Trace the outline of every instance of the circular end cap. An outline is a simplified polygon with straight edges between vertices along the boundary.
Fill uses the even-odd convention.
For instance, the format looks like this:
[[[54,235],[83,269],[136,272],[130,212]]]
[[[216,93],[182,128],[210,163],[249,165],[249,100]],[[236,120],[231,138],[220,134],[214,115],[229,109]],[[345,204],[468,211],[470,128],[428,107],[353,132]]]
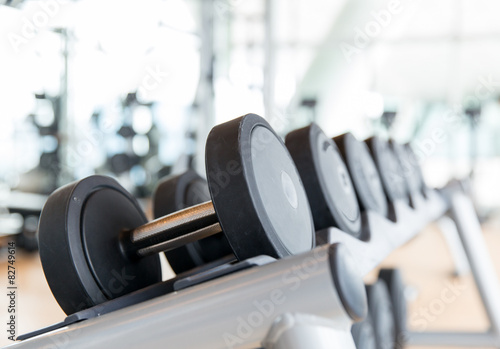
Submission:
[[[345,246],[341,244],[332,244],[329,249],[329,258],[332,276],[333,280],[340,299],[348,315],[355,321],[361,321],[367,316],[368,308],[367,297],[363,281],[356,267],[354,259]]]
[[[406,184],[406,182],[402,173],[401,168],[395,153],[391,148],[388,142],[376,136],[370,138],[365,141],[370,150],[379,173],[384,189],[389,201],[393,202],[397,200],[402,200],[407,203],[410,201]]]
[[[211,200],[206,181],[193,170],[188,170],[180,174],[169,176],[159,182],[153,193],[153,209],[155,217],[160,217],[167,214],[178,211],[190,206]]]
[[[427,188],[418,157],[409,143],[407,143],[403,146],[405,150],[408,158],[409,164],[413,167],[414,171],[414,179],[416,183],[417,190],[419,190],[425,197],[427,192]]]
[[[334,139],[345,161],[350,173],[359,200],[360,206],[363,210],[368,210],[376,212],[383,216],[387,216],[388,210],[387,201],[379,174],[375,164],[369,152],[367,145],[363,142],[358,141],[350,132],[336,137]]]
[[[240,260],[260,255],[267,255],[278,258],[296,254],[312,249],[315,245],[315,235],[309,203],[300,177],[291,157],[280,138],[263,118],[254,114],[246,115],[214,127],[207,138],[206,151],[206,159],[207,179],[213,204],[223,231],[235,254]]]
[[[127,257],[120,247],[120,236],[122,232],[131,230],[145,223],[146,218],[135,198],[122,187],[112,178],[101,176],[91,176],[58,189],[49,197],[41,213],[39,229],[40,257],[47,281],[57,301],[66,314],[71,314],[137,290],[161,281],[161,273],[159,256],[152,256],[133,260]]]
[[[387,285],[381,281],[377,281],[375,284],[366,286],[370,318],[372,318],[375,336],[377,344],[377,348],[394,348],[396,332],[394,322],[392,305]]]
[[[381,269],[378,278],[386,284],[390,295],[396,332],[395,336],[396,346],[398,349],[403,347],[406,341],[407,331],[407,304],[404,290],[405,288],[400,270],[398,269]]]
[[[308,126],[294,131],[288,134],[285,142],[300,173],[312,208],[315,225],[317,230],[335,226],[352,235],[358,237],[361,231],[361,219],[359,206],[355,191],[347,168],[336,145],[321,129],[318,125],[313,123]]]
[[[189,207],[211,200],[207,182],[193,170],[189,170],[180,174],[167,177],[159,183],[153,194],[153,205],[155,219],[180,210]],[[232,254],[232,251],[228,243],[223,234],[217,234],[169,251],[164,252],[170,265],[176,274],[182,273]]]
[[[352,334],[356,349],[377,349],[377,346],[373,326],[368,316],[364,321],[358,322],[354,324],[351,329],[351,334]]]
[[[417,168],[414,163],[410,159],[410,155],[406,149],[403,145],[391,139],[390,144],[397,158],[399,164],[400,172],[403,178],[406,185],[406,190],[409,196],[410,194],[415,195],[421,191],[421,184],[417,172]]]

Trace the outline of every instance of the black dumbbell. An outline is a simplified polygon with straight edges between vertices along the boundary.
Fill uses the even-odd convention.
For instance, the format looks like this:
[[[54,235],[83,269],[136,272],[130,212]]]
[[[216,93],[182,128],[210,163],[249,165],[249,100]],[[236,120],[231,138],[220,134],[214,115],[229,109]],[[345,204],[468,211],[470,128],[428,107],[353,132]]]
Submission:
[[[315,124],[291,132],[286,137],[285,143],[293,158],[301,176],[312,209],[315,226],[317,230],[333,226],[339,227],[343,230],[356,236],[360,234],[360,220],[359,209],[356,197],[356,191],[351,182],[348,170],[334,142]],[[204,196],[202,188],[204,180],[192,171],[165,179],[158,185],[154,195],[154,205],[155,217],[162,216],[184,207],[203,201]],[[206,238],[172,251],[165,252],[174,272],[179,273],[216,261],[228,261],[224,257],[232,252],[224,236],[217,235]],[[345,143],[346,152],[352,157],[359,155],[359,159],[372,161],[372,168],[364,164],[365,176],[368,186],[375,180],[379,180],[379,194],[387,211],[386,198],[381,187],[378,173],[364,144],[357,141],[351,136],[346,136]],[[197,197],[197,202],[186,203],[187,197]],[[360,164],[356,163],[352,168],[357,170]],[[365,193],[364,197],[370,197],[371,192]],[[364,191],[376,189],[363,187]],[[193,195],[197,187],[197,195]],[[359,182],[364,180],[359,177]]]
[[[352,325],[351,332],[357,349],[394,349],[395,343],[395,337],[396,329],[393,316],[393,311],[390,293],[386,283],[380,279],[373,284],[366,286],[366,290],[368,303],[368,313],[365,319]]]
[[[377,345],[373,325],[370,315],[369,313],[363,321],[354,323],[351,328],[351,332],[355,345],[356,349],[377,349]]]
[[[358,220],[355,192],[352,187],[347,190],[339,191],[334,190],[335,186],[342,188],[340,181],[346,179],[348,185],[350,180],[345,165],[339,155],[334,143],[328,139],[317,125],[314,124],[305,128],[290,133],[286,138],[286,144],[298,168],[312,207],[316,230],[335,225],[339,227],[346,218],[342,210],[345,203],[344,196],[351,201],[356,213],[356,220]],[[160,182],[154,192],[154,212],[156,218],[183,208],[205,201],[205,197],[209,194],[205,180],[193,171],[188,171],[182,174],[169,177]],[[200,240],[165,253],[174,271],[180,273],[217,261],[223,262],[229,260],[225,257],[231,254],[231,249],[225,237],[219,234]],[[320,138],[329,144],[329,148],[323,149],[318,138]],[[339,217],[340,224],[336,224],[331,216]],[[346,176],[346,178],[335,178],[332,173]],[[325,214],[331,217],[325,218]],[[349,230],[344,226],[344,230]]]
[[[416,180],[419,184],[418,185],[420,191],[424,197],[426,197],[428,188],[426,184],[420,164],[419,160],[410,143],[406,143],[404,146],[406,150],[409,164],[414,168],[415,172]]]
[[[334,226],[356,237],[361,237],[361,219],[360,210],[355,191],[348,170],[334,141],[325,134],[318,125],[314,124],[291,132],[285,137],[285,143],[296,165],[299,172],[308,196],[312,211],[316,230]]]
[[[364,141],[370,150],[374,161],[376,165],[387,197],[390,202],[402,201],[410,205],[410,198],[403,172],[400,164],[393,150],[388,142],[378,137],[374,136]]]
[[[193,170],[189,170],[183,173],[167,177],[160,182],[154,191],[153,198],[153,207],[154,217],[157,218],[188,207],[210,200],[210,193],[208,189],[207,181],[200,176]],[[234,259],[231,247],[223,234],[216,234],[169,251],[164,252],[174,272],[178,274],[203,266],[215,261],[222,263],[227,262],[231,259]]]
[[[374,161],[366,144],[358,140],[350,133],[346,133],[336,137],[334,139],[342,155],[351,176],[358,198],[361,210],[376,212],[383,216],[387,216],[388,212],[388,208],[387,199],[385,195],[380,176]]]
[[[425,197],[426,193],[426,188],[421,169],[415,154],[409,144],[404,145],[397,142],[391,139],[390,143],[399,161],[402,171],[404,177],[407,184],[408,191],[412,197],[416,195],[421,195]]]
[[[414,195],[421,193],[421,184],[415,167],[410,163],[409,154],[405,146],[402,144],[394,140],[390,140],[389,143],[396,156],[398,162],[401,169],[401,173],[405,183],[407,192],[411,201]]]
[[[368,310],[372,323],[374,331],[376,346],[377,349],[393,349],[395,344],[395,336],[396,330],[393,315],[392,303],[387,285],[382,280],[378,280],[375,283],[366,287],[368,302]]]
[[[381,269],[379,273],[378,279],[386,284],[391,300],[395,330],[394,337],[395,345],[395,349],[401,349],[407,344],[407,306],[405,294],[405,288],[400,270],[396,269]]]
[[[60,188],[50,196],[42,211],[39,231],[41,260],[48,283],[61,308],[68,314],[90,307],[161,281],[161,273],[158,252],[169,250],[206,237],[223,232],[237,258],[241,260],[260,255],[267,255],[278,258],[306,251],[314,247],[315,243],[312,217],[306,194],[296,168],[284,144],[265,120],[255,114],[249,114],[213,128],[208,137],[206,147],[206,165],[209,188],[212,200],[158,219],[148,223],[136,200],[113,179],[101,176],[92,176]]]

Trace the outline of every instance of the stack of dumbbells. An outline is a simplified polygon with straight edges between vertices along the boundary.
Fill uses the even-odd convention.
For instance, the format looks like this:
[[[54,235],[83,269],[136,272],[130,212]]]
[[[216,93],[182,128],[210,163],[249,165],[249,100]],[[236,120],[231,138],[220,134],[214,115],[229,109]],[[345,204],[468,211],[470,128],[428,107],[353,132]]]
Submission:
[[[324,243],[319,232],[333,226],[363,241],[370,239],[362,218],[368,210],[389,220],[394,220],[393,203],[400,200],[411,206],[413,194],[425,195],[425,185],[410,147],[375,137],[361,142],[349,133],[331,139],[315,124],[290,132],[283,141],[263,118],[252,113],[213,127],[206,144],[206,176],[201,176],[191,170],[164,179],[157,187],[153,196],[154,220],[149,222],[135,198],[113,179],[102,176],[91,176],[57,189],[49,198],[42,211],[39,227],[39,249],[44,272],[53,295],[68,317],[80,320],[90,317],[92,312],[99,315],[166,294],[175,292],[255,266],[307,252]],[[404,344],[406,310],[401,276],[397,270],[382,269],[377,282],[364,286],[360,274],[349,272],[334,277],[341,302],[354,323],[352,334],[357,348],[401,348]],[[164,253],[177,277],[163,281],[159,253]],[[339,245],[330,249],[343,259],[353,258]]]

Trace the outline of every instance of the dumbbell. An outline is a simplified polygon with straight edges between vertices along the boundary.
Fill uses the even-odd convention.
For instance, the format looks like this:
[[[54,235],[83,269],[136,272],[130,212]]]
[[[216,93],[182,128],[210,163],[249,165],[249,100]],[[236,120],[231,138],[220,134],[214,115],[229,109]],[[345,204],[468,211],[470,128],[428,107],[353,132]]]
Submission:
[[[208,187],[207,181],[200,176],[193,170],[189,170],[179,174],[170,176],[160,181],[153,193],[153,207],[154,217],[157,218],[188,207],[210,200],[210,193]],[[215,261],[224,262],[228,262],[231,257],[227,258],[224,257],[233,255],[231,247],[223,234],[216,234],[169,251],[164,251],[170,265],[175,273],[179,274],[207,264]]]
[[[355,190],[348,170],[334,141],[325,134],[318,125],[314,124],[291,132],[285,137],[285,143],[295,163],[303,181],[313,214],[315,229],[319,230],[329,227],[336,227],[356,237],[361,237],[361,214]]]
[[[332,226],[341,226],[343,230],[355,234],[359,234],[360,224],[359,210],[355,191],[351,184],[349,174],[335,144],[315,123],[307,127],[294,131],[287,135],[285,143],[292,156],[298,169],[312,208],[315,226],[317,230]],[[202,178],[192,171],[187,172],[167,178],[160,183],[155,190],[153,202],[155,217],[159,217],[184,207],[204,201],[208,193]],[[218,234],[192,243],[165,253],[172,268],[177,274],[217,261],[223,262],[227,260],[226,256],[232,252],[225,236]],[[345,213],[346,202],[351,205],[350,209],[356,214],[352,223]],[[350,228],[354,222],[355,229]],[[348,185],[347,190],[343,185]]]
[[[415,154],[409,144],[404,145],[397,142],[391,139],[390,143],[398,159],[403,172],[402,172],[406,181],[408,190],[411,196],[419,195],[423,195],[425,198],[426,190],[425,181],[424,181],[422,172]]]
[[[334,138],[346,164],[352,179],[353,184],[358,197],[359,204],[362,211],[371,211],[376,212],[383,216],[387,216],[388,212],[388,208],[387,199],[385,195],[380,176],[374,161],[366,144],[358,140],[350,133],[345,133]]]
[[[290,133],[286,137],[285,143],[293,158],[301,176],[312,208],[316,230],[332,226],[337,226],[354,235],[359,235],[359,209],[356,202],[356,193],[363,208],[378,212],[385,216],[387,212],[387,202],[377,170],[366,145],[358,141],[350,134],[338,136],[333,143],[315,123]],[[154,198],[155,217],[159,217],[190,205],[204,201],[204,197],[208,195],[208,190],[203,190],[203,179],[192,171],[165,179],[156,188]],[[222,258],[231,252],[225,237],[213,236],[165,253],[174,271],[180,273]],[[354,221],[356,228],[352,229],[352,223],[345,211],[350,209],[356,213]],[[199,201],[186,203],[189,197],[196,197]],[[341,155],[346,159],[345,164]]]
[[[368,314],[366,318],[360,322],[353,324],[351,331],[357,349],[373,348],[380,349],[394,349],[395,345],[395,340],[396,328],[393,316],[393,310],[390,292],[386,284],[383,280],[379,279],[374,283],[365,287],[368,301]]]
[[[383,187],[389,201],[392,202],[400,200],[410,205],[410,198],[403,172],[400,164],[393,150],[387,141],[375,136],[364,140],[370,150],[372,156],[379,173]]]
[[[374,331],[375,340],[377,349],[393,349],[395,344],[395,336],[396,330],[393,315],[392,303],[387,285],[382,280],[377,280],[375,283],[366,287],[368,302],[368,312],[371,318]]]
[[[376,340],[373,326],[370,314],[369,313],[363,321],[354,323],[351,328],[351,332],[355,345],[356,349],[377,349],[377,344]]]
[[[396,155],[406,187],[406,188],[411,200],[413,196],[421,192],[421,184],[417,174],[416,169],[410,162],[408,151],[404,145],[394,140],[390,140],[389,143],[392,149]]]
[[[395,349],[402,349],[407,342],[407,306],[405,294],[405,288],[400,270],[396,269],[381,269],[379,273],[378,279],[386,284],[391,300],[395,330],[394,337],[395,345]]]
[[[419,184],[419,188],[424,197],[426,197],[428,188],[425,182],[421,166],[420,165],[418,158],[410,144],[411,143],[406,143],[404,146],[406,150],[408,158],[409,164],[414,167],[416,179]]]
[[[51,194],[42,211],[39,230],[40,256],[45,275],[52,292],[62,309],[68,314],[90,307],[161,281],[161,273],[158,253],[222,232],[227,239],[236,257],[241,260],[260,255],[280,258],[310,250],[315,244],[312,216],[305,191],[296,168],[284,144],[265,120],[255,114],[249,114],[214,127],[207,138],[206,149],[206,167],[211,201],[185,209],[147,223],[145,216],[135,199],[113,179],[102,176],[91,176],[63,187]]]

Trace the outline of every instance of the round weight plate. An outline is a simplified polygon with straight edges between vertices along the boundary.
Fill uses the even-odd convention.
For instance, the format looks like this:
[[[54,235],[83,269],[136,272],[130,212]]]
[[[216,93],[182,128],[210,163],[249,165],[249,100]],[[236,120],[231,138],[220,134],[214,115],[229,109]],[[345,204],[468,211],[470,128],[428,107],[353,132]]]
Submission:
[[[213,203],[223,231],[237,258],[241,260],[260,255],[268,255],[277,259],[309,250],[315,246],[315,241],[312,217],[307,197],[295,165],[282,141],[263,118],[254,114],[248,114],[241,117],[214,127],[207,138],[206,151],[206,166],[208,183]]]
[[[211,200],[207,182],[193,170],[189,170],[181,174],[169,177],[161,181],[155,190],[153,196],[153,205],[155,218],[161,217],[185,208]],[[186,245],[170,251],[164,252],[172,268],[177,275],[197,267],[224,257],[233,253],[227,240],[223,234],[217,234]]]
[[[367,293],[369,313],[371,317],[376,341],[377,349],[389,349],[394,348],[395,328],[392,305],[388,289],[385,283],[381,281],[377,281],[375,284],[366,286]]]
[[[345,161],[352,179],[359,200],[360,206],[363,210],[368,210],[376,212],[386,217],[388,211],[387,200],[383,189],[381,180],[375,164],[366,144],[357,140],[350,132],[336,137],[334,139]]]
[[[404,146],[407,153],[410,164],[414,167],[415,171],[416,180],[418,183],[419,189],[425,196],[427,187],[425,181],[419,161],[413,149],[409,143],[408,143],[404,145]]]
[[[346,312],[353,320],[358,321],[366,318],[368,312],[367,297],[365,287],[357,269],[355,260],[348,250],[343,244],[338,243],[331,245],[328,251],[332,277],[340,300]]]
[[[336,145],[314,122],[309,126],[290,132],[286,137],[286,144],[301,176],[306,190],[313,214],[315,226],[317,230],[335,226],[352,235],[358,237],[361,230],[361,219],[359,206],[354,188],[347,168]]]
[[[101,176],[91,176],[58,189],[48,199],[42,211],[39,228],[39,240],[40,256],[45,276],[53,294],[65,313],[70,314],[93,306],[161,281],[161,270],[158,256],[153,256],[131,260],[121,250],[119,240],[122,232],[131,230],[145,223],[146,219],[136,200],[113,179]]]
[[[351,332],[355,345],[357,349],[376,349],[377,347],[373,326],[370,318],[368,317],[361,322],[356,323],[352,325]]]
[[[401,272],[397,269],[382,269],[379,273],[379,280],[383,281],[387,286],[391,299],[395,328],[395,348],[400,349],[404,347],[407,341],[407,330],[406,326],[407,316],[407,305],[404,291],[405,287],[402,279]]]
[[[405,180],[407,189],[410,194],[414,195],[421,192],[421,184],[417,173],[417,169],[410,161],[409,154],[405,147],[401,144],[391,139],[390,144],[398,159],[403,176],[404,180]]]
[[[410,203],[409,195],[404,178],[403,179],[401,168],[396,156],[390,146],[388,142],[377,137],[373,137],[366,140],[365,142],[370,150],[379,173],[384,189],[389,201],[393,202],[397,200],[401,200],[407,203]]]

